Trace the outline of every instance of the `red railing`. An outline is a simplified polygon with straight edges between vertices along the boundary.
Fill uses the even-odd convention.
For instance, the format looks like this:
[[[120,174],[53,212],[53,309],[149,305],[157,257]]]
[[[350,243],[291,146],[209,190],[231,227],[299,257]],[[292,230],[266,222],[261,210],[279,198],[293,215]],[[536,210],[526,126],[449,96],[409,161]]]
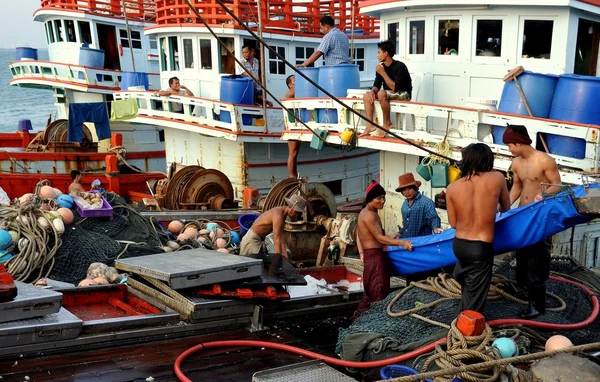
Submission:
[[[260,11],[264,29],[273,29],[288,30],[310,34],[320,33],[320,18],[326,14],[331,15],[336,21],[338,28],[343,31],[354,29],[357,34],[361,33],[366,36],[372,36],[379,35],[379,20],[369,16],[359,14],[358,0],[316,0],[294,4],[293,0],[262,0]],[[157,25],[202,25],[189,8],[185,0],[156,0]],[[212,25],[230,25],[236,28],[241,28],[215,0],[192,0],[193,5],[206,22]],[[245,23],[259,23],[259,11],[256,0],[221,0],[230,10]]]
[[[121,0],[41,0],[41,9],[59,9],[73,11],[79,11],[96,15],[123,18],[126,12],[128,20],[142,22],[154,22],[156,18],[155,5],[154,0],[128,0],[124,1],[124,7]]]

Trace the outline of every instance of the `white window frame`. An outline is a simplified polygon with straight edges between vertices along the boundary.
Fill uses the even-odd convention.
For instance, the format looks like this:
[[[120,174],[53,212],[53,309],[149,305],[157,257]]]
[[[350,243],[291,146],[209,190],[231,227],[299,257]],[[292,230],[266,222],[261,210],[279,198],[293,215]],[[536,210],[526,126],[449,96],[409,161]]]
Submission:
[[[119,39],[119,44],[124,48],[129,49],[129,42],[127,38],[127,29],[117,28],[118,29]],[[143,48],[143,36],[142,32],[135,30],[131,30],[131,33],[136,32],[140,34],[140,38],[134,38],[132,35],[131,38],[132,45],[135,45],[135,42],[139,42],[140,46],[139,48],[138,48],[134,46],[133,49],[136,50],[142,50]],[[121,31],[125,32],[125,37],[121,37]]]
[[[476,16],[473,16],[472,40],[471,53],[471,57],[473,62],[483,63],[487,62],[492,63],[498,63],[507,56],[506,50],[507,50],[505,42],[507,33],[505,19],[500,16],[487,16],[480,15]],[[476,51],[477,47],[477,29],[478,21],[502,21],[501,47],[500,56],[478,56]]]
[[[519,16],[519,22],[517,48],[516,57],[517,55],[517,64],[523,64],[523,66],[529,65],[538,67],[542,66],[547,67],[555,66],[555,59],[552,58],[557,54],[555,47],[555,43],[557,34],[557,18],[552,16]],[[550,55],[550,59],[526,58],[522,58],[524,27],[525,21],[552,21],[553,23],[552,37]]]
[[[461,34],[460,30],[464,28],[460,26],[461,25],[465,25],[464,19],[458,15],[445,15],[441,16],[435,16],[434,19],[434,48],[433,53],[434,61],[443,62],[459,62],[461,58],[465,56],[465,44],[461,42],[464,38],[464,32]],[[439,24],[441,20],[459,20],[459,29],[458,51],[458,55],[446,55],[438,53],[439,41]]]
[[[408,59],[409,57],[411,61],[425,61],[428,52],[427,49],[429,48],[427,39],[428,33],[428,19],[424,17],[412,17],[406,19],[406,35],[405,54]],[[424,22],[424,49],[422,54],[410,54],[410,45],[412,37],[411,28],[411,22]],[[437,50],[437,44],[436,47]]]
[[[215,63],[215,59],[217,56],[216,52],[218,51],[217,47],[219,46],[217,41],[207,37],[198,37],[196,45],[196,49],[198,50],[198,70],[212,71],[217,65]],[[202,68],[202,53],[200,48],[200,44],[202,40],[209,41],[210,45],[211,57],[211,68]]]
[[[181,42],[180,63],[180,70],[185,71],[195,70],[196,66],[197,60],[198,55],[196,51],[196,39],[191,37],[182,37]],[[192,66],[190,67],[186,67],[186,63],[187,55],[185,51],[184,41],[188,40],[191,42]],[[181,58],[183,55],[183,68],[181,65]]]
[[[275,63],[283,62],[277,57],[271,58],[271,53],[270,50],[267,56],[267,60],[269,60],[265,62],[266,66],[266,73],[267,73],[271,76],[286,76],[285,64],[284,67],[284,72],[282,73],[277,73],[279,72],[274,73],[270,71],[271,62],[277,62]],[[285,45],[272,45],[271,47],[276,50],[280,55],[281,53],[280,51],[279,53],[279,48],[283,48],[283,56],[286,57],[287,55],[287,49],[289,49],[289,46]],[[279,67],[279,65],[276,66]]]
[[[64,28],[63,20],[54,20],[52,21],[53,25],[55,34],[55,42],[65,42],[66,38],[65,40],[63,33],[62,35],[62,31],[64,31],[65,27]],[[60,28],[56,25],[57,21],[60,25]]]
[[[360,70],[360,65],[359,68],[359,72],[366,73],[367,69],[367,62],[366,58],[367,52],[367,48],[364,46],[355,46],[354,48],[353,63],[357,65],[359,65],[358,63],[359,61],[363,63],[363,70]],[[363,52],[363,58],[361,59],[357,59],[357,54],[356,54],[360,48]]]
[[[317,50],[318,46],[297,46],[295,47],[294,48],[294,54],[296,54],[296,49],[301,48],[303,49],[303,52],[305,57],[300,57],[296,56],[295,59],[295,64],[301,64],[313,54],[307,54],[307,49],[312,49],[313,53]],[[320,66],[320,60],[316,60],[315,62],[308,66],[311,67],[317,67],[318,62]]]

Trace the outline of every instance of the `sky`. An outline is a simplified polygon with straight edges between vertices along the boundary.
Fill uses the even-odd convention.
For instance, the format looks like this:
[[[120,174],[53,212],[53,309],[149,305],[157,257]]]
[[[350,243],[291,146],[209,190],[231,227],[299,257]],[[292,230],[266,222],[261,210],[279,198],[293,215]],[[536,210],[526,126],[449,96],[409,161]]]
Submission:
[[[2,0],[4,4],[2,13],[0,11],[0,48],[13,48],[19,46],[27,46],[37,48],[47,48],[44,27],[42,23],[33,21],[33,12],[40,7],[41,0],[22,0],[14,1]]]

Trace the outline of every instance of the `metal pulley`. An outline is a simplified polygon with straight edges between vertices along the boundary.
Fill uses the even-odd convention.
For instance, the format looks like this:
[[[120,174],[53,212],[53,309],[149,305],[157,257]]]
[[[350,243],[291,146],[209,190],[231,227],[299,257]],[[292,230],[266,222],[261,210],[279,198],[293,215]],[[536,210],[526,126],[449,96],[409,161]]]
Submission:
[[[335,197],[328,187],[321,183],[306,183],[305,181],[290,178],[286,178],[275,185],[270,191],[262,203],[262,210],[265,211],[276,207],[285,206],[285,199],[297,194],[301,195],[310,203],[312,210],[311,216],[319,216],[332,217],[336,216],[337,208]]]

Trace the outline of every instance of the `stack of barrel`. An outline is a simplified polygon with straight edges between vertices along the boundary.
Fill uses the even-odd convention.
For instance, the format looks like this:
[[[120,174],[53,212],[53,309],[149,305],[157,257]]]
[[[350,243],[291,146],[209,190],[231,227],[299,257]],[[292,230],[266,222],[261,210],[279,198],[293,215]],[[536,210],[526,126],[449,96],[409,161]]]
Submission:
[[[600,125],[600,111],[597,106],[600,99],[600,78],[592,76],[585,76],[570,74],[556,75],[535,73],[526,71],[517,77],[534,118],[535,117],[586,124]],[[542,134],[550,153],[578,159],[585,158],[586,141],[583,139],[547,133]],[[528,116],[527,110],[514,81],[505,82],[498,110],[503,112]],[[495,126],[493,133],[495,143],[501,144],[505,127]]]

